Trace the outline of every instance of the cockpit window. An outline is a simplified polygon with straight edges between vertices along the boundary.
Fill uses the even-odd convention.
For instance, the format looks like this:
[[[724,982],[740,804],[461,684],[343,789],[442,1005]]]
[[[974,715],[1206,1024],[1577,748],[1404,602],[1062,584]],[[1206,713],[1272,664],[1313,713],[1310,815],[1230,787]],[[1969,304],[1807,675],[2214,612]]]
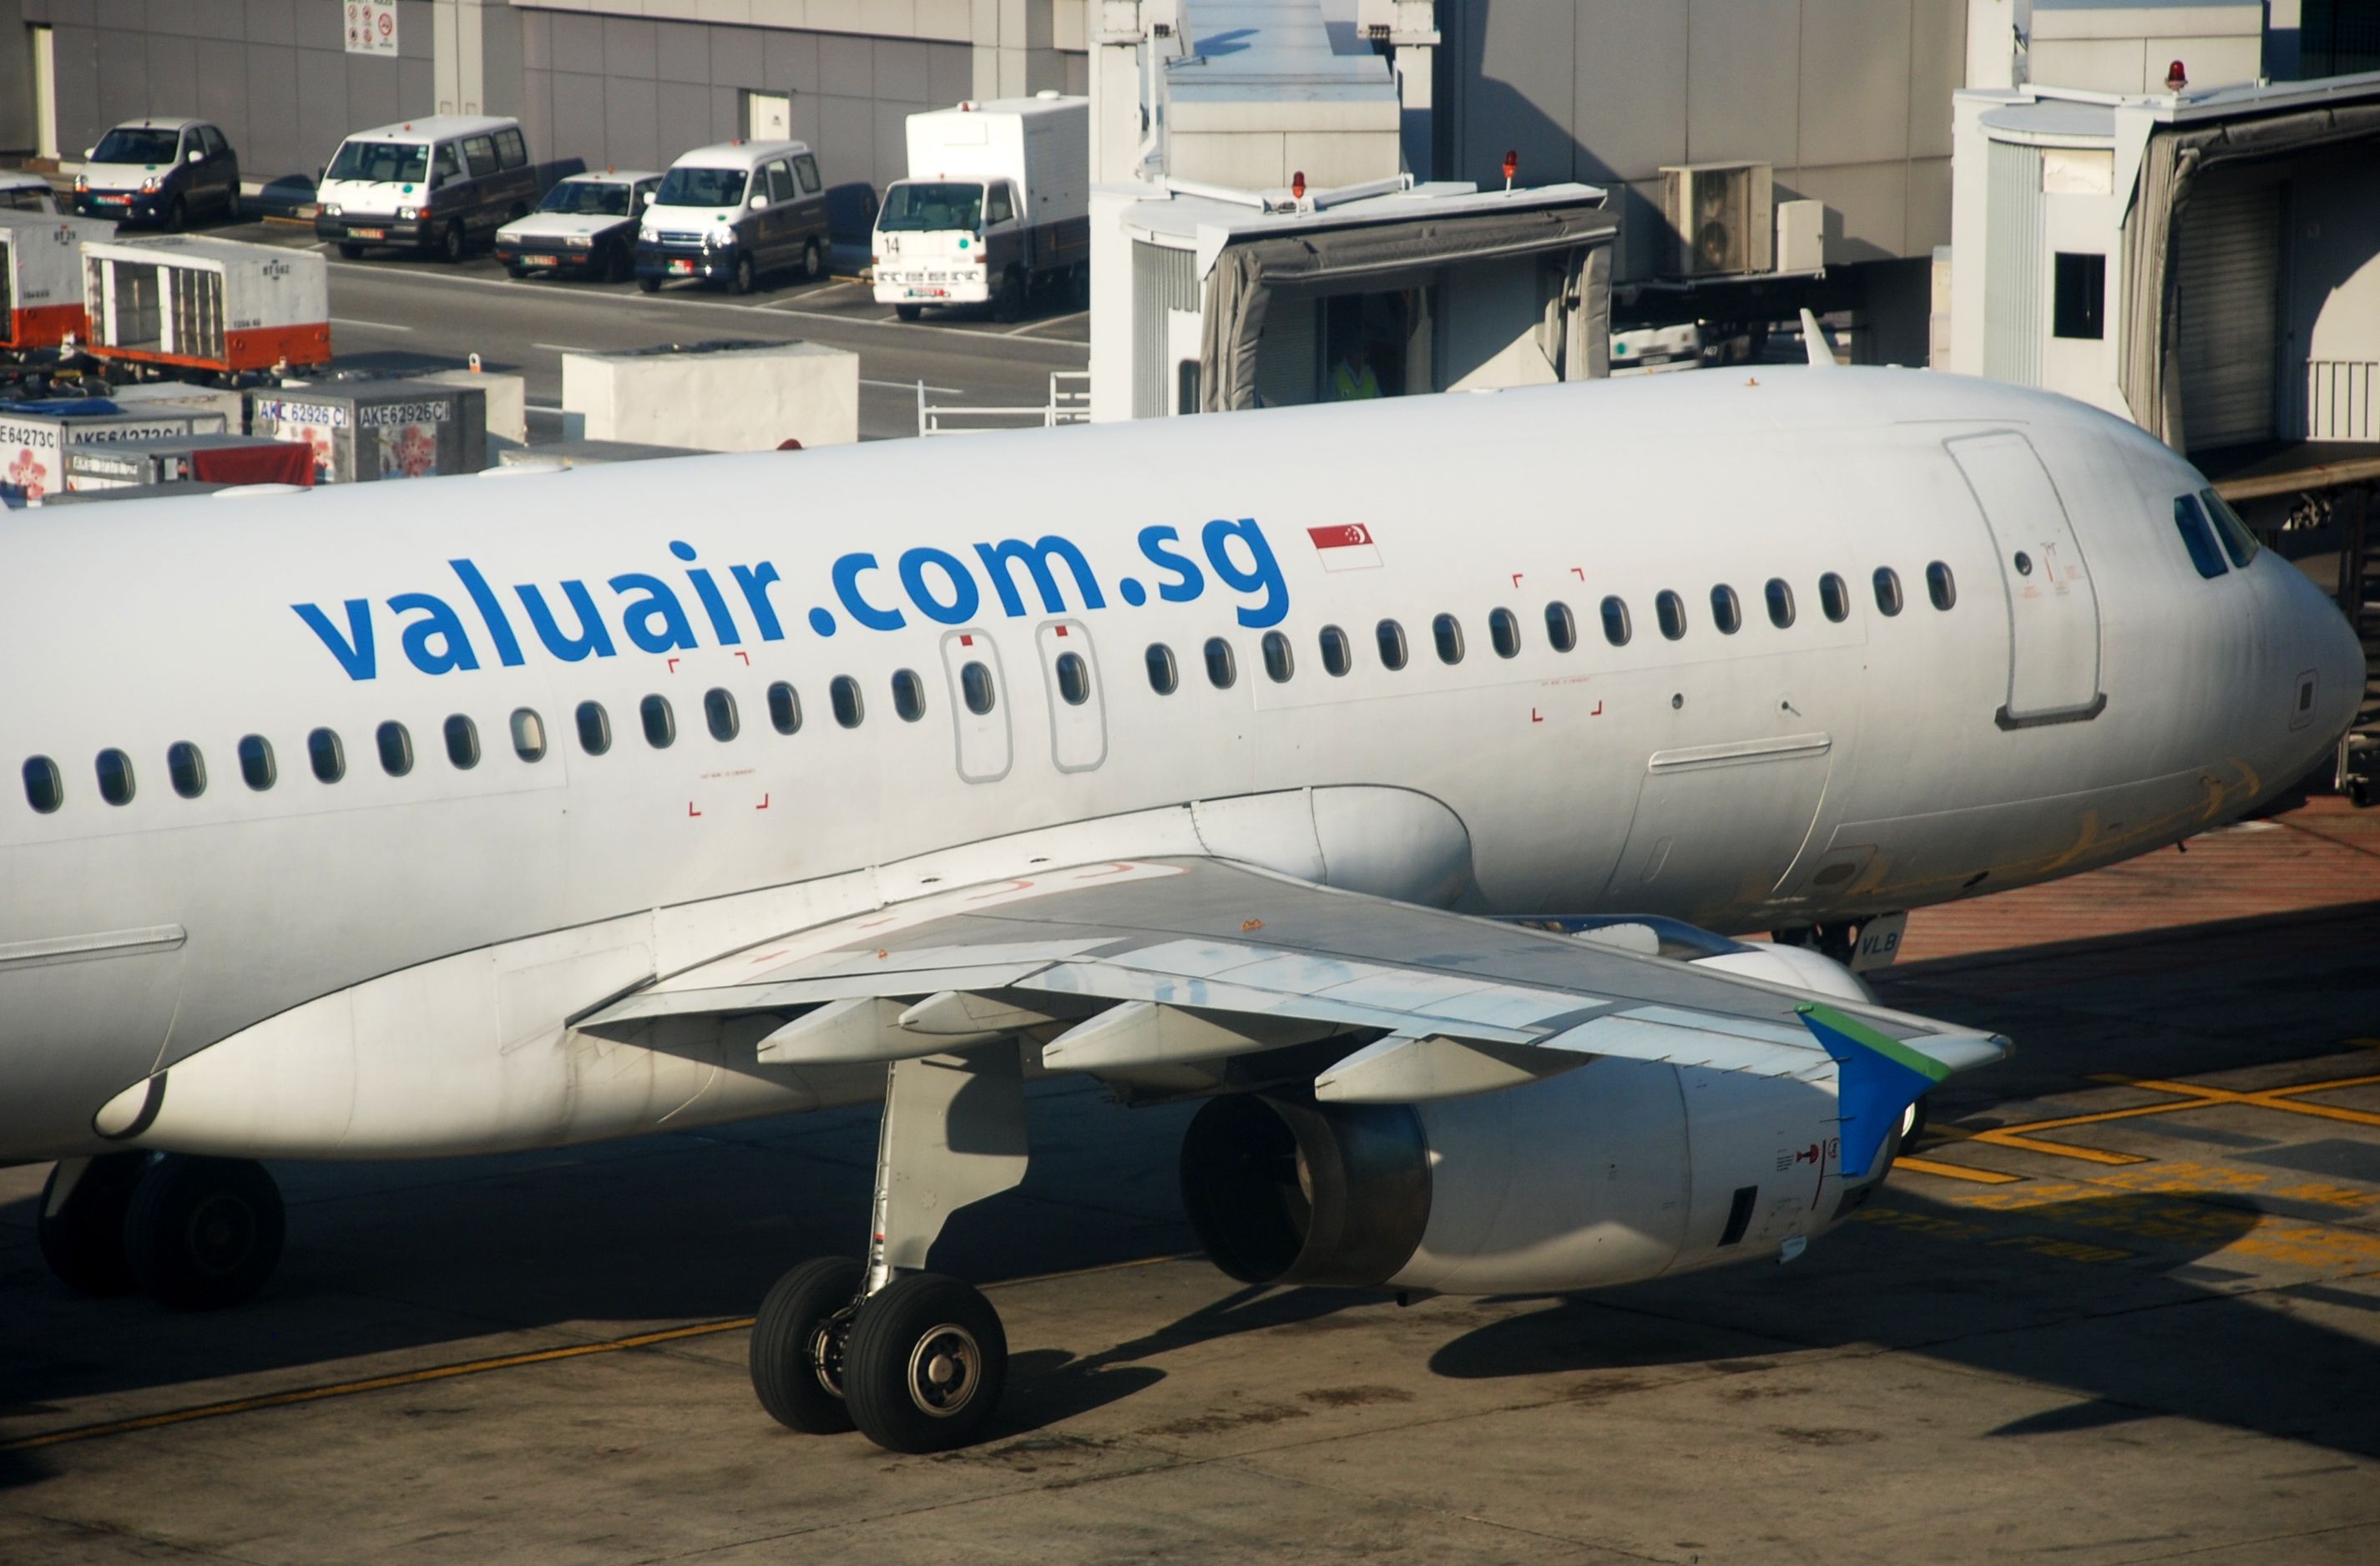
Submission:
[[[2211,579],[2226,573],[2228,568],[2204,512],[2194,496],[2185,495],[2175,498],[2174,505],[2175,523],[2194,566],[2202,577]]]
[[[2225,550],[2234,565],[2244,568],[2254,557],[2261,547],[2253,533],[2228,503],[2213,488],[2201,491],[2199,496],[2208,516],[2213,519]]]

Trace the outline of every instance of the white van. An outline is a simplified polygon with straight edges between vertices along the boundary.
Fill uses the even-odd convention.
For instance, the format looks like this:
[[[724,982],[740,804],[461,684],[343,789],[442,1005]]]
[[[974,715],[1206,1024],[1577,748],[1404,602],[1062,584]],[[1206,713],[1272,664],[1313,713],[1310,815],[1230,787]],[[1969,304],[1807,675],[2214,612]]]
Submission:
[[[317,238],[336,243],[343,257],[358,260],[370,248],[410,249],[459,261],[472,243],[529,212],[538,198],[537,178],[518,121],[509,117],[436,115],[351,133],[342,143],[318,183]]]
[[[824,273],[831,237],[826,196],[815,154],[803,141],[735,140],[686,152],[667,171],[657,192],[647,196],[636,251],[636,272],[640,288],[650,294],[667,281],[684,278],[726,284],[738,293],[748,293],[761,274],[791,267],[806,281]]]

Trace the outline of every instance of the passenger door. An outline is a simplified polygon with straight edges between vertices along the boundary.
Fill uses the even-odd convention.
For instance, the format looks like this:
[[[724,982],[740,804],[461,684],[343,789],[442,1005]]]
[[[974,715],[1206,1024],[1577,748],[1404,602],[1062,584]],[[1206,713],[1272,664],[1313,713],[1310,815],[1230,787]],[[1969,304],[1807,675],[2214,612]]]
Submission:
[[[498,225],[509,220],[516,206],[525,212],[533,210],[539,194],[535,171],[531,164],[523,133],[516,127],[497,130],[493,139],[498,158],[501,200],[494,205]]]
[[[1106,745],[1103,706],[1103,686],[1087,628],[1078,620],[1065,619],[1044,622],[1037,630],[1037,643],[1050,718],[1052,761],[1061,772],[1085,771],[1097,769],[1104,760]]]
[[[957,768],[962,778],[971,783],[990,783],[1007,776],[1013,762],[1013,744],[1001,660],[989,636],[979,628],[969,627],[946,633],[941,644],[954,724]]]
[[[798,240],[795,234],[794,179],[786,160],[781,158],[771,161],[755,173],[755,194],[764,189],[769,202],[760,215],[758,267],[768,271],[790,262],[798,252]]]
[[[799,204],[795,254],[799,252],[799,240],[814,238],[819,245],[823,268],[830,242],[830,225],[826,195],[815,154],[807,152],[796,154],[792,161],[793,170],[798,188],[796,199]]]
[[[459,144],[460,154],[468,175],[468,196],[462,212],[467,229],[488,229],[497,226],[502,210],[501,194],[495,176],[500,170],[492,135],[466,137]]]
[[[2007,596],[2010,635],[2009,696],[1995,719],[2004,728],[2092,718],[2106,705],[2099,688],[2100,616],[2088,566],[2053,482],[2026,438],[2011,431],[1953,440],[1945,443],[1970,486],[1992,539]]]

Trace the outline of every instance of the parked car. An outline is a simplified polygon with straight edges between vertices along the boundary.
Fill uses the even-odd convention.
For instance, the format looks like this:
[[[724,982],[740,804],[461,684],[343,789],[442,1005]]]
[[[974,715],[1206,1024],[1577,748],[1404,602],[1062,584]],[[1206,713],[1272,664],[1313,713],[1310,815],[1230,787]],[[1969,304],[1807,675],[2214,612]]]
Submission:
[[[826,194],[815,156],[802,141],[738,141],[696,149],[676,160],[643,209],[635,268],[640,288],[650,294],[670,279],[695,278],[729,285],[737,293],[749,292],[759,276],[789,266],[806,280],[823,274],[830,239]]]
[[[346,259],[359,259],[369,248],[409,249],[460,261],[472,243],[491,237],[503,225],[528,214],[537,196],[537,178],[518,120],[501,116],[435,115],[352,133],[342,143],[318,183],[317,238],[335,242]]]
[[[632,273],[639,219],[647,198],[657,191],[663,176],[650,171],[607,171],[572,176],[557,183],[532,214],[504,225],[496,235],[495,256],[518,279],[539,271],[624,282]]]
[[[119,124],[86,152],[86,165],[75,180],[75,212],[81,215],[163,225],[168,230],[180,230],[191,216],[205,213],[237,220],[240,211],[241,187],[237,155],[215,125],[193,119],[152,117]]]
[[[0,212],[24,212],[56,214],[61,211],[50,183],[40,175],[18,171],[0,171]]]

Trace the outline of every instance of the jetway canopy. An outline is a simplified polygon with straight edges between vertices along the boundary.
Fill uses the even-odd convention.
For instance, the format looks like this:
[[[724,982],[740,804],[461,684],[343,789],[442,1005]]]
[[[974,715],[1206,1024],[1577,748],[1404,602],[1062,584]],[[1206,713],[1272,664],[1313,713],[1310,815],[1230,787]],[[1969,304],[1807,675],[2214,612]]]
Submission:
[[[1597,378],[1608,372],[1610,254],[1620,216],[1600,207],[1601,191],[1571,200],[1515,209],[1421,213],[1408,218],[1368,212],[1359,225],[1235,237],[1219,251],[1205,278],[1201,363],[1202,405],[1208,412],[1249,407],[1256,404],[1258,341],[1275,295],[1308,296],[1424,286],[1448,264],[1542,256],[1558,261],[1565,273],[1558,321],[1564,379]]]
[[[2249,117],[2180,119],[2149,128],[2123,229],[2125,285],[2120,307],[2120,390],[2137,423],[2179,450],[2186,446],[2180,357],[2181,316],[2178,258],[2182,227],[2197,182],[2215,168],[2358,141],[2380,142],[2380,101],[2335,103]],[[2259,89],[2231,89],[2212,96],[2247,99],[2233,106],[2217,102],[2187,105],[2203,114],[2253,111]],[[2341,97],[2354,91],[2369,99],[2380,87],[2380,78],[2338,79]],[[2303,92],[2307,84],[2285,84]]]

